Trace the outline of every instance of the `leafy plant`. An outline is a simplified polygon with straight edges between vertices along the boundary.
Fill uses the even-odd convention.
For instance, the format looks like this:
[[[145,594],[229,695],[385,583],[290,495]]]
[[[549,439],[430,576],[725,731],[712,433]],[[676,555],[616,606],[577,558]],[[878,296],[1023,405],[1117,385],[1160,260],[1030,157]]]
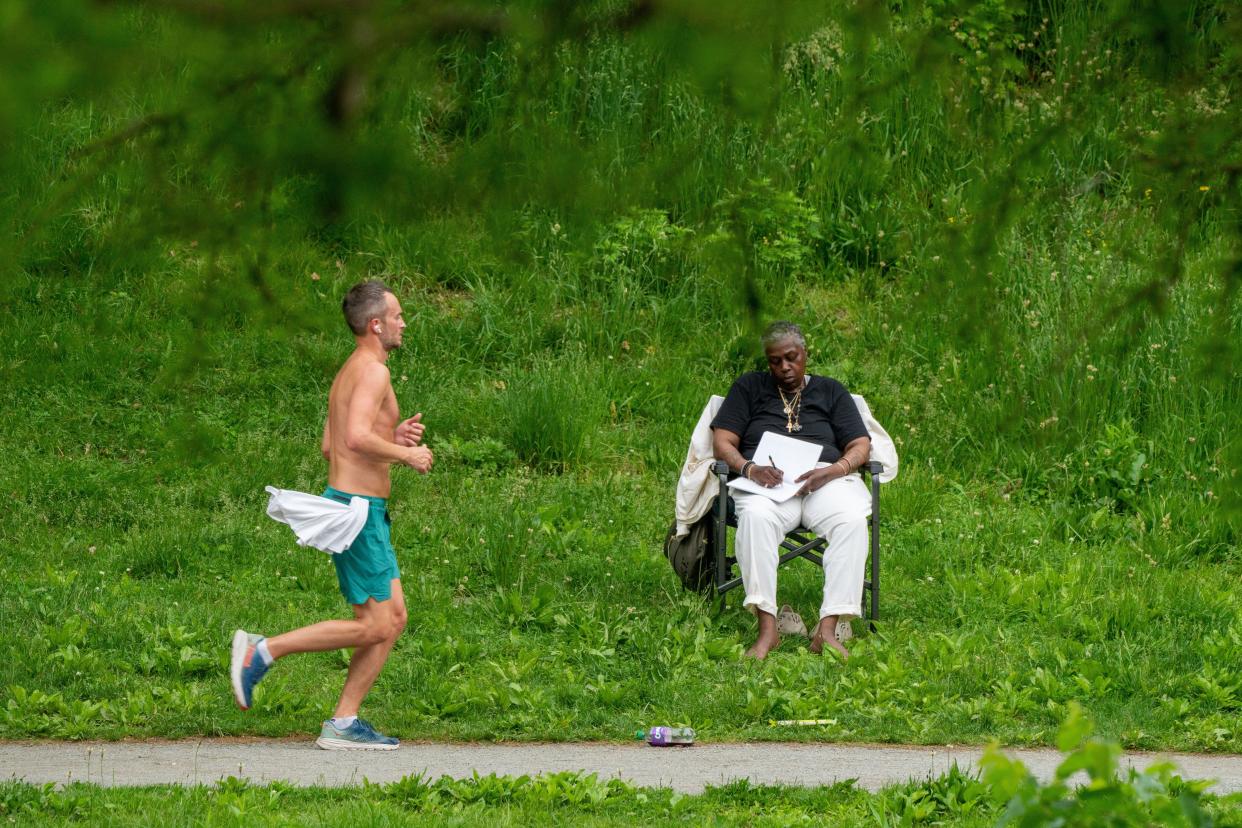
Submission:
[[[1119,512],[1133,513],[1138,511],[1152,476],[1149,459],[1152,452],[1128,421],[1117,424],[1106,424],[1102,437],[1088,444],[1070,463],[1075,483],[1073,494],[1078,500],[1093,506]]]
[[[446,442],[436,444],[437,459],[452,464],[459,464],[465,468],[491,473],[497,473],[513,467],[516,461],[516,455],[509,446],[493,438],[483,437],[472,439],[461,439],[451,436]]]
[[[650,292],[659,293],[681,284],[681,271],[685,267],[683,248],[692,231],[672,223],[664,211],[653,209],[635,211],[614,221],[605,231],[593,249],[593,258],[598,264],[600,281],[625,291],[634,291],[639,294]]]
[[[990,788],[974,775],[963,772],[955,763],[945,775],[888,789],[869,806],[877,824],[908,826],[945,824],[946,820],[962,820],[972,817],[989,816],[997,809],[992,801]]]
[[[817,212],[794,192],[778,189],[769,178],[750,181],[745,189],[728,195],[717,205],[717,213],[734,224],[745,236],[757,266],[762,272],[781,277],[808,275],[817,264],[817,246],[822,240],[821,219]]]
[[[545,629],[553,624],[557,610],[555,593],[552,588],[544,585],[531,592],[524,592],[518,588],[498,590],[496,598],[498,611],[507,624],[519,627],[528,625]]]
[[[1046,32],[1047,23],[1025,21],[1029,6],[1012,0],[931,0],[923,6],[923,12],[938,43],[966,68],[964,76],[970,84],[988,100],[1002,101],[1027,79],[1029,72],[1023,56],[1036,53],[1032,48]]]
[[[984,781],[991,786],[998,802],[1006,803],[999,825],[1131,825],[1206,826],[1212,824],[1201,802],[1205,783],[1185,782],[1175,774],[1172,763],[1155,763],[1142,772],[1132,767],[1123,775],[1119,773],[1120,746],[1090,738],[1093,727],[1079,704],[1070,702],[1068,715],[1057,733],[1057,745],[1066,755],[1049,783],[1038,782],[1019,760],[1008,758],[995,748],[990,748],[981,761]],[[1072,788],[1070,778],[1085,771],[1089,783],[1084,787]]]

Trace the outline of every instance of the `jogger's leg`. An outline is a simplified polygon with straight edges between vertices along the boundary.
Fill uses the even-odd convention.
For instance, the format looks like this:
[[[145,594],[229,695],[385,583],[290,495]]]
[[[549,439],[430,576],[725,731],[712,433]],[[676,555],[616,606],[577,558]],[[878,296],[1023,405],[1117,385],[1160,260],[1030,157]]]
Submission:
[[[365,605],[355,605],[355,615],[367,616],[369,625],[386,630],[386,636],[380,640],[358,646],[352,656],[345,684],[333,716],[337,718],[357,715],[359,707],[373,685],[407,621],[407,612],[400,580],[392,579],[391,600],[380,603],[370,600]]]
[[[360,607],[386,607],[392,601],[378,602],[369,598],[366,604],[354,606],[355,619],[349,620],[332,620],[320,622],[268,638],[265,642],[274,660],[295,653],[328,651],[345,648],[363,648],[382,641],[389,636],[391,628],[387,610],[376,612],[365,611],[359,612]]]
[[[267,639],[267,646],[273,658],[278,659],[290,654],[328,651],[338,649],[359,647],[372,640],[376,633],[369,626],[367,622],[359,618],[355,609],[355,620],[333,620],[320,622],[290,631]]]

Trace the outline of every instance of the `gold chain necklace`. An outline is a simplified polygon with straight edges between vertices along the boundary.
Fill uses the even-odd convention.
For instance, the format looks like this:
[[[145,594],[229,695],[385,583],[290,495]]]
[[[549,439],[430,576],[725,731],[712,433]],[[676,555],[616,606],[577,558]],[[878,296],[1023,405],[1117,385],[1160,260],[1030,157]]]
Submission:
[[[784,394],[782,389],[778,385],[778,389],[783,405],[783,410],[787,417],[787,431],[791,433],[799,432],[803,429],[800,423],[800,411],[802,388],[800,388],[793,395],[791,399],[787,399]]]

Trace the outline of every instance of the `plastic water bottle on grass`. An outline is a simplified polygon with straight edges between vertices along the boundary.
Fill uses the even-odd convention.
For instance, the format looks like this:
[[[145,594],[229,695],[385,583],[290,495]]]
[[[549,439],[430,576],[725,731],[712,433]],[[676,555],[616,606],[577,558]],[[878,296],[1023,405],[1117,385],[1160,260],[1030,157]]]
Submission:
[[[671,746],[675,745],[686,746],[694,744],[695,740],[695,731],[688,727],[676,727],[656,726],[646,731],[640,730],[636,732],[636,739],[645,739],[651,746]]]

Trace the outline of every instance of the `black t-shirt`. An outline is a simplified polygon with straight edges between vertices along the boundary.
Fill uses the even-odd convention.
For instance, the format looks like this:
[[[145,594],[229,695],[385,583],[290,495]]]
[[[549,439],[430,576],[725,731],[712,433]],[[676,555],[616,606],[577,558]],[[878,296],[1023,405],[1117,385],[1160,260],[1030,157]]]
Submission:
[[[711,425],[713,429],[722,428],[741,436],[739,451],[746,459],[750,460],[764,432],[771,431],[787,436],[822,445],[820,461],[831,463],[839,459],[847,445],[857,438],[869,436],[854,402],[846,388],[836,379],[811,375],[802,393],[800,415],[801,432],[787,432],[787,418],[775,378],[768,372],[749,372],[738,378],[732,386]]]

